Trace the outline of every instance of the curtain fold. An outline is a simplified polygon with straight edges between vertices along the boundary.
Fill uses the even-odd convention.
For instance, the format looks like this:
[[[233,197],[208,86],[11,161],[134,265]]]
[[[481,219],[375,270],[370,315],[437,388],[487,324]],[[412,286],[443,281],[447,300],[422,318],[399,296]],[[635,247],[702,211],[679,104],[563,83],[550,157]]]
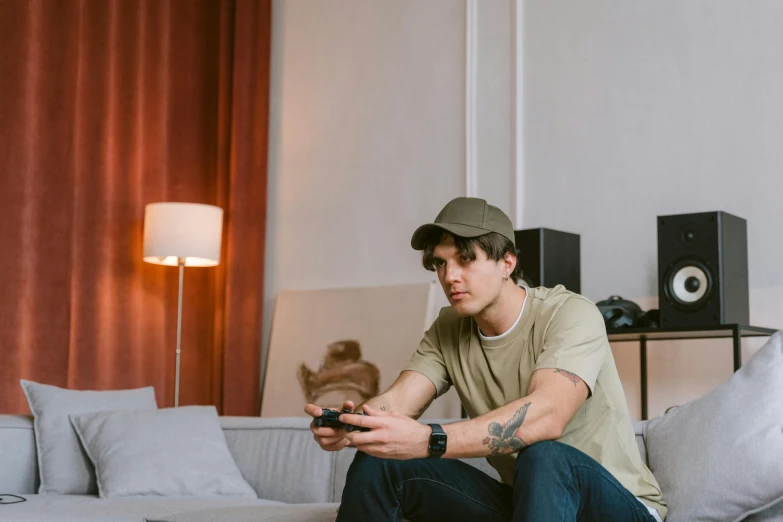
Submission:
[[[142,263],[143,206],[153,201],[186,201],[218,205],[225,209],[223,255],[218,268],[185,268],[180,404],[215,404],[223,414],[258,415],[267,176],[266,167],[271,21],[271,0],[163,0],[5,0],[0,3],[0,34],[5,35],[0,55],[0,298],[0,412],[29,412],[17,380],[24,378],[76,389],[115,389],[155,385],[159,407],[172,406],[176,333],[177,269]]]

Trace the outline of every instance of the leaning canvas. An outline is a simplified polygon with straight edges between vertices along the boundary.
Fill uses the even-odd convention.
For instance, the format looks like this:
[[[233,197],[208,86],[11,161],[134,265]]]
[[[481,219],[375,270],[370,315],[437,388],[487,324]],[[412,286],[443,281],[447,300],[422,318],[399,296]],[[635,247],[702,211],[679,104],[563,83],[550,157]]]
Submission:
[[[262,396],[261,417],[302,416],[304,405],[309,402],[324,407],[339,408],[346,399],[359,403],[378,394],[390,386],[410,359],[426,330],[437,316],[438,310],[448,304],[438,284],[407,285],[281,292],[276,300]],[[423,416],[429,418],[459,418],[461,410],[458,395],[452,390],[431,404]]]

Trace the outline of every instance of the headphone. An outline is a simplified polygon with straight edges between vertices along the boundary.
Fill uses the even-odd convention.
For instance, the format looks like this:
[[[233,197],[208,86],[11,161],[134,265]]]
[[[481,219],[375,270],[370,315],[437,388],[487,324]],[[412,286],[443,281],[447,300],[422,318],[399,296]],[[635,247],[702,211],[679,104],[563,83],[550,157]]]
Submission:
[[[628,327],[654,328],[659,326],[659,310],[655,309],[646,312],[642,312],[641,308],[634,302],[626,300],[619,296],[614,295],[605,300],[595,303],[604,318],[606,329],[614,329]]]

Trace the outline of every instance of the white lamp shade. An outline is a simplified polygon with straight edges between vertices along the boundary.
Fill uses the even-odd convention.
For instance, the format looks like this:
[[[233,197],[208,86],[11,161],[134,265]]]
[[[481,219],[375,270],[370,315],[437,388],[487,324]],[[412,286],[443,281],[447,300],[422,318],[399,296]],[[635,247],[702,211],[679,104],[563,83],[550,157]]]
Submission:
[[[145,207],[143,260],[150,263],[173,266],[177,266],[180,258],[184,258],[186,266],[214,266],[219,264],[221,249],[223,210],[215,206],[203,204],[171,202],[150,203]]]

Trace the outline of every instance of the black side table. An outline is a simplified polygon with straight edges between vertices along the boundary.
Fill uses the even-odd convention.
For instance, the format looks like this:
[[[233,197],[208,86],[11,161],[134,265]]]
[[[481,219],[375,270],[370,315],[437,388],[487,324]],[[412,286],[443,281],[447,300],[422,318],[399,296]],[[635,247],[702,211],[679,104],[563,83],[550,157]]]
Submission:
[[[737,324],[727,324],[715,326],[696,328],[628,328],[606,329],[609,342],[617,342],[638,341],[640,348],[641,394],[641,408],[642,420],[646,420],[648,416],[647,369],[647,341],[658,341],[692,339],[721,338],[733,338],[734,372],[741,367],[741,337],[764,337],[773,335],[777,330],[773,329]]]

